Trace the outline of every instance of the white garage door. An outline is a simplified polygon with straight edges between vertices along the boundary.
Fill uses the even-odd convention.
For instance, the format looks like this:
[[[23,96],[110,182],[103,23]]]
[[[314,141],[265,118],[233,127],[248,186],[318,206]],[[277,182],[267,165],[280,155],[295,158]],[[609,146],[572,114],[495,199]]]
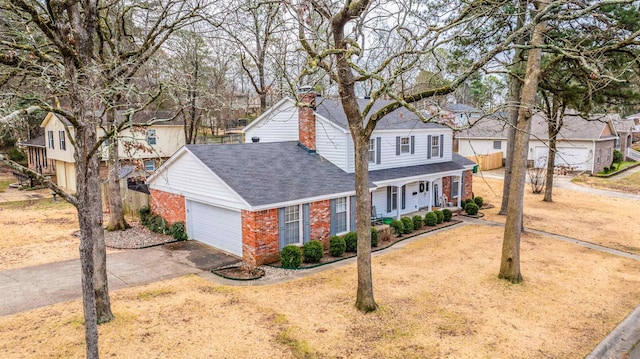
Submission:
[[[556,152],[554,166],[560,166],[564,165],[572,167],[578,170],[587,170],[589,161],[588,150],[584,148],[558,147]],[[535,146],[535,167],[546,167],[546,162],[549,148],[541,146]]]
[[[193,201],[187,200],[187,229],[190,239],[194,239],[235,255],[242,257],[242,238],[241,215],[239,211],[235,211],[212,206]]]

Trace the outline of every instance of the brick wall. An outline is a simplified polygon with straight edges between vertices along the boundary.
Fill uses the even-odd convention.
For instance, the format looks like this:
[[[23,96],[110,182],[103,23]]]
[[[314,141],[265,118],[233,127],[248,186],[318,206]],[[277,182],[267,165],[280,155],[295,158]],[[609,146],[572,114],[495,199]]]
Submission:
[[[274,262],[279,260],[279,233],[278,208],[254,212],[245,210],[241,211],[242,223],[243,260],[254,265],[259,265]],[[310,204],[310,236],[312,240],[321,240],[325,246],[328,246],[330,234],[330,204],[329,200],[314,202]]]
[[[473,177],[472,170],[468,170],[464,172],[464,182],[463,195],[462,200],[473,197],[472,196],[473,186]]]
[[[149,189],[150,193],[150,204],[152,212],[165,219],[168,223],[170,225],[176,222],[186,222],[185,200],[184,196],[170,193],[153,189]]]
[[[314,151],[316,150],[316,121],[314,112],[316,95],[315,92],[310,92],[299,95],[303,106],[298,109],[299,134],[299,142],[308,149]]]
[[[279,260],[278,221],[278,209],[271,209],[255,212],[243,210],[241,213],[242,219],[243,260],[254,265],[260,265],[266,263],[274,262]]]
[[[593,158],[593,164],[594,162],[593,171],[593,175],[604,170],[604,167],[608,167],[611,165],[613,158],[613,149],[615,144],[614,140],[609,140],[607,141],[595,142]],[[601,155],[598,162],[598,157],[599,153]]]
[[[330,200],[321,201],[310,203],[310,240],[321,240],[326,248],[329,246],[330,232]]]
[[[451,195],[450,197],[451,191],[451,177],[449,176],[447,176],[442,178],[442,194],[446,196],[449,200],[450,201],[452,200]]]

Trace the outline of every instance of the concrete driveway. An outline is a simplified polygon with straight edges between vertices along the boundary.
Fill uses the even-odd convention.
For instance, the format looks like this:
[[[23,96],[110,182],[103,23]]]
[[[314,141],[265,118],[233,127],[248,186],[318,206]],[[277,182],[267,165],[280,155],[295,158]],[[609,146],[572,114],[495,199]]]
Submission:
[[[222,266],[237,263],[239,259],[225,254],[197,241],[185,241],[149,248],[124,251],[107,255],[107,264],[109,289],[114,290],[142,285],[193,273],[198,273]],[[80,263],[78,259],[60,262],[0,272],[0,316],[11,314],[70,300],[81,298]]]

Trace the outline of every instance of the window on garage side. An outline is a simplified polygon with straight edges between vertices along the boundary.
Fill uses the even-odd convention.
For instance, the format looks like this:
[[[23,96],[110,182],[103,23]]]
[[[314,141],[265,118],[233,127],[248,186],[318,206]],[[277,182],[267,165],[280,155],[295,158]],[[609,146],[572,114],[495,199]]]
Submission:
[[[285,219],[284,244],[286,245],[295,244],[293,245],[301,244],[300,229],[300,206],[297,205],[285,207]]]
[[[493,141],[493,149],[501,149],[501,141]]]

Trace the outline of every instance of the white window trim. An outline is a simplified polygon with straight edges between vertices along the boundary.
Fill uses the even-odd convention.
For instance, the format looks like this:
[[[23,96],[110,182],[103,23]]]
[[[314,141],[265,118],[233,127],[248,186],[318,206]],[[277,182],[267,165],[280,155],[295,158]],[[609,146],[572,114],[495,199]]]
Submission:
[[[59,144],[60,150],[66,151],[66,138],[65,131],[59,131]]]
[[[501,141],[493,141],[493,149],[502,149],[501,146]]]
[[[144,160],[143,163],[145,171],[150,172],[151,172],[155,171],[156,167],[155,165],[155,161],[151,160]],[[152,163],[153,165],[153,169],[149,170],[148,168],[147,170],[147,163]]]
[[[50,149],[55,149],[54,144],[55,143],[54,136],[54,131],[47,131],[48,139],[48,144]]]
[[[391,211],[395,211],[399,208],[397,208],[398,204],[398,187],[396,186],[391,186],[391,194],[390,198],[391,202]],[[395,195],[395,201],[394,198],[394,193]]]
[[[147,143],[151,145],[156,145],[157,143],[156,130],[154,129],[148,129],[146,135],[147,139]],[[150,142],[150,139],[153,139],[153,143]]]
[[[341,197],[336,199],[336,200],[340,199],[344,199],[345,200],[346,210],[346,231],[340,232],[336,232],[336,235],[343,235],[353,230],[355,230],[350,228],[351,224],[351,208],[350,197]],[[338,213],[337,208],[337,201],[336,204],[336,214]]]
[[[410,137],[401,137],[400,140],[400,152],[401,154],[406,153],[410,153],[411,151],[411,144]],[[403,143],[406,139],[406,143],[407,144]]]
[[[369,163],[376,163],[376,140],[375,138],[371,138],[369,141],[369,149],[368,153],[369,157]],[[372,155],[373,153],[373,157]]]

